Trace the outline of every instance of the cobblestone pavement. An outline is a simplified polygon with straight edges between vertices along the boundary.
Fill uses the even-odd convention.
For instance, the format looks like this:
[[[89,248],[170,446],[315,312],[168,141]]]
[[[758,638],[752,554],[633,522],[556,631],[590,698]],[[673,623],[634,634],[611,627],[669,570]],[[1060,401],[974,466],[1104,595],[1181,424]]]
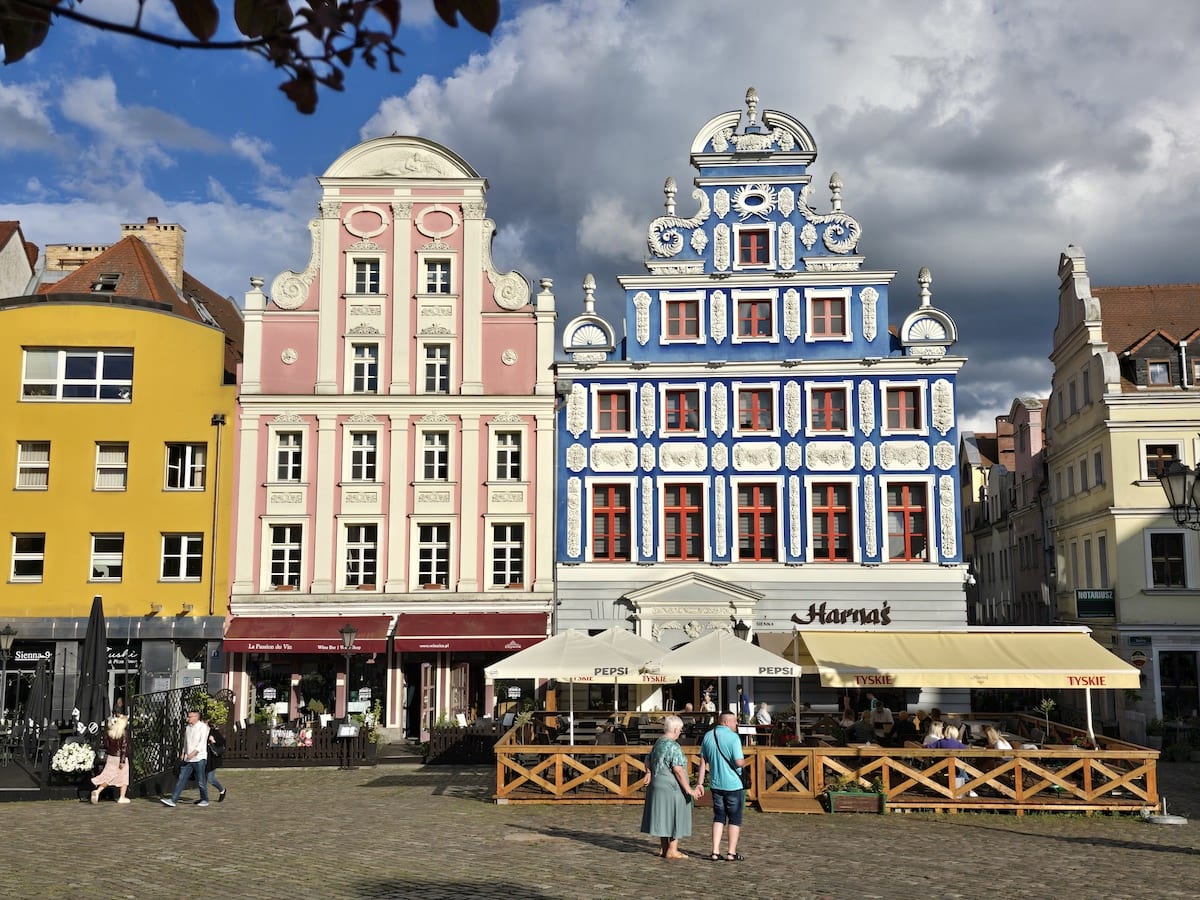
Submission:
[[[1160,765],[1160,784],[1171,812],[1193,817],[1187,826],[1151,825],[1129,816],[959,814],[801,815],[746,813],[741,863],[710,863],[697,858],[707,850],[710,812],[697,810],[694,835],[682,843],[693,859],[667,862],[654,856],[658,841],[639,834],[640,806],[495,805],[490,801],[494,769],[387,765],[372,769],[221,770],[229,800],[203,809],[185,802],[173,810],[147,798],[125,805],[51,801],[0,804],[0,896],[93,898],[226,897],[246,898],[499,897],[509,900],[630,897],[817,898],[1121,898],[1196,897],[1200,892],[1200,764]]]

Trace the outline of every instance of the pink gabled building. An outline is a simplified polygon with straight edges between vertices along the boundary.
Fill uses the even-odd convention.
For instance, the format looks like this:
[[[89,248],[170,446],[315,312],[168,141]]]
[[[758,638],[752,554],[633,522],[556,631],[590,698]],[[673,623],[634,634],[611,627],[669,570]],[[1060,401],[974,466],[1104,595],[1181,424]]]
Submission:
[[[328,715],[365,710],[378,702],[388,734],[421,737],[440,716],[487,714],[494,706],[483,665],[546,637],[553,598],[554,299],[547,282],[536,297],[520,273],[497,271],[490,256],[495,224],[486,217],[486,180],[451,150],[421,138],[393,136],[366,141],[341,155],[320,179],[319,217],[309,222],[313,251],[305,269],[278,274],[266,294],[259,278],[245,296],[245,347],[238,428],[234,572],[225,650],[239,717],[268,702],[289,719],[323,704]],[[347,684],[341,630],[348,622],[357,629]]]

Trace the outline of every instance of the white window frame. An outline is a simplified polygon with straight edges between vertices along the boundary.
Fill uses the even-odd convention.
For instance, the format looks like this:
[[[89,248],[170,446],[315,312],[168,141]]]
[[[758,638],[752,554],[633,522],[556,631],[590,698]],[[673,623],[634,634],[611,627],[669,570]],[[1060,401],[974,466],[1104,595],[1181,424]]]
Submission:
[[[166,532],[161,535],[160,569],[159,578],[160,582],[180,583],[198,583],[204,579],[204,537],[203,533],[177,532]],[[199,561],[199,574],[192,576],[187,574],[187,563],[191,558]],[[168,560],[173,560],[180,565],[180,575],[166,575]],[[179,540],[178,552],[169,551],[168,543]]]
[[[357,425],[344,427],[344,454],[343,479],[344,483],[363,484],[378,484],[381,480],[380,476],[382,453],[381,428]],[[368,450],[371,454],[372,477],[355,477],[354,471],[359,458],[364,456]],[[360,436],[370,436],[370,443],[357,443],[356,438]],[[361,464],[365,469],[366,463],[364,458]]]
[[[635,382],[593,383],[589,386],[589,404],[590,414],[588,418],[590,437],[599,439],[618,438],[631,438],[635,436],[640,413],[640,397]],[[601,392],[606,393],[626,393],[629,399],[629,428],[625,431],[599,431],[598,397]]]
[[[732,271],[747,271],[758,272],[775,270],[777,263],[777,237],[776,226],[774,222],[756,219],[753,221],[739,222],[732,224],[731,233],[730,258]],[[740,234],[744,231],[767,231],[767,263],[744,264],[740,262]]]
[[[764,382],[753,382],[733,381],[731,385],[732,399],[730,409],[730,422],[732,437],[742,437],[750,439],[757,438],[779,437],[781,433],[781,420],[783,416],[779,395],[780,381]],[[770,392],[773,413],[771,430],[743,430],[740,425],[740,394],[743,390],[748,392],[766,390]],[[702,392],[701,401],[705,400]]]
[[[201,492],[206,489],[207,479],[208,447],[206,443],[196,442],[167,442],[165,446],[164,477],[164,490],[171,492]],[[172,472],[178,472],[180,484],[176,486],[171,485]],[[173,459],[173,451],[178,453],[180,457],[177,461]]]
[[[658,388],[657,404],[658,408],[656,417],[659,437],[663,439],[680,440],[696,440],[706,438],[709,432],[710,406],[708,396],[709,382],[659,382]],[[697,391],[698,398],[699,428],[694,431],[669,431],[666,427],[666,393],[676,391]],[[640,408],[631,408],[631,437],[637,430],[637,423],[640,418]],[[637,399],[639,395],[634,392],[633,397]],[[727,408],[727,416],[731,414]]]
[[[455,298],[461,293],[460,280],[459,250],[447,246],[440,249],[419,250],[417,254],[417,263],[415,275],[418,280],[414,293],[421,298]],[[449,292],[428,292],[428,281],[429,263],[449,262]]]
[[[928,381],[924,379],[891,380],[881,379],[878,384],[880,436],[900,436],[904,437],[929,436],[929,402]],[[916,387],[921,406],[917,430],[892,430],[888,425],[888,411],[887,402],[889,389],[910,389]]]
[[[1180,591],[1192,589],[1195,583],[1194,573],[1195,569],[1192,556],[1192,548],[1187,538],[1187,529],[1165,527],[1144,529],[1143,533],[1146,591]],[[1156,534],[1174,534],[1179,536],[1183,543],[1184,586],[1159,586],[1154,584],[1153,577],[1153,561],[1151,553],[1151,537]]]
[[[656,480],[656,526],[655,557],[658,562],[685,565],[697,563],[708,563],[712,562],[715,524],[712,503],[712,481],[705,477],[669,473]],[[667,487],[676,485],[691,486],[701,486],[704,535],[702,555],[700,559],[668,560],[665,556],[665,492]],[[605,483],[611,483],[613,479],[607,479]],[[640,541],[634,547],[640,546]]]
[[[804,477],[803,482],[802,509],[804,513],[804,559],[806,563],[839,567],[862,563],[866,524],[860,521],[860,476],[818,473]],[[852,559],[845,562],[833,562],[815,559],[812,495],[812,487],[816,484],[828,484],[847,485],[850,489],[851,505],[850,513],[853,530]],[[886,542],[880,551],[881,558],[886,558]],[[881,532],[886,532],[886,520],[881,529]]]
[[[659,291],[659,345],[701,345],[707,342],[708,326],[707,292],[703,290],[688,290],[684,291]],[[667,313],[668,303],[679,301],[697,303],[697,323],[698,333],[695,338],[669,336],[667,332]]]
[[[102,373],[106,356],[129,357],[131,370],[135,354],[132,348],[49,348],[28,348],[23,352],[21,402],[132,403],[132,371],[129,379],[107,378],[100,374],[90,379],[67,379],[66,374],[66,361],[69,356],[89,356],[94,358],[96,371]],[[30,358],[33,354],[42,355],[54,354],[55,375],[51,377],[40,377],[32,378],[28,375]],[[67,385],[94,385],[96,397],[64,397],[63,392]],[[32,395],[27,392],[32,385],[52,389],[53,393],[49,395]],[[99,396],[106,388],[117,396],[105,397]]]
[[[40,583],[44,580],[46,555],[46,533],[42,532],[12,532],[10,573],[9,580],[13,583]],[[30,550],[18,551],[18,543],[24,539],[41,539],[41,551]],[[37,563],[39,569],[36,575],[18,575],[17,568],[19,563]]]
[[[90,538],[90,553],[89,582],[121,582],[123,577],[123,556],[125,537],[124,533],[91,533]],[[119,549],[98,549],[98,541],[119,541]],[[97,569],[106,566],[109,570],[107,574],[97,575]],[[113,576],[111,569],[114,565],[118,572]]]
[[[277,546],[289,551],[283,561],[284,567],[279,575],[284,578],[290,578],[289,570],[294,563],[296,569],[295,584],[289,580],[280,582],[286,591],[288,585],[292,585],[292,589],[298,591],[303,589],[305,573],[306,553],[306,534],[310,523],[303,517],[298,518],[279,517],[263,520],[261,536],[262,558],[260,563],[263,593],[281,589],[273,582],[274,553]],[[291,528],[298,529],[298,541],[276,544],[273,539],[274,528]],[[296,559],[292,559],[292,549]]]
[[[339,519],[338,543],[337,552],[340,563],[339,576],[339,585],[342,590],[370,592],[381,590],[384,535],[383,521],[379,518]],[[371,548],[375,554],[373,581],[364,581],[365,575],[361,558],[358,565],[359,571],[352,575],[351,568],[351,552],[356,551],[364,554]],[[375,527],[375,540],[373,544],[360,540],[351,542],[351,530]]]
[[[927,565],[940,563],[939,549],[940,533],[935,476],[914,474],[908,475],[898,474],[890,476],[880,476],[878,484],[877,508],[879,512],[880,530],[880,556],[883,562],[894,562],[898,565]],[[928,557],[926,561],[917,561],[901,559],[894,560],[890,557],[889,543],[887,491],[891,483],[925,484],[927,501],[926,513],[928,525],[927,541]]]
[[[423,283],[420,293],[431,296],[450,296],[456,293],[454,289],[454,269],[453,260],[449,257],[430,256],[423,259],[422,263]],[[443,266],[445,270],[444,290],[440,289],[443,285],[440,271]]]
[[[1146,386],[1150,388],[1158,388],[1171,387],[1172,385],[1170,366],[1170,361],[1162,358],[1146,359],[1147,367],[1147,377]],[[1152,374],[1152,367],[1156,366],[1165,367],[1165,380],[1159,381],[1154,380]]]
[[[497,423],[493,421],[489,426],[489,446],[488,457],[491,462],[491,478],[494,482],[511,484],[527,482],[527,430],[522,423]],[[502,437],[512,436],[516,438],[515,454],[517,458],[516,467],[518,471],[516,477],[502,473],[501,459],[511,460],[514,448],[510,444],[501,446]],[[503,468],[511,470],[512,466],[510,461]]]
[[[854,385],[852,378],[841,381],[806,381],[805,386],[805,406],[802,412],[805,437],[851,436],[855,434],[854,425],[853,389]],[[812,412],[815,407],[813,396],[815,391],[835,390],[840,389],[844,392],[845,399],[846,429],[821,430],[813,428]]]
[[[530,556],[530,524],[527,517],[506,517],[487,517],[485,521],[487,580],[488,590],[507,590],[510,586],[518,584],[527,589],[531,583]],[[510,580],[501,584],[495,583],[496,552],[500,545],[496,538],[496,528],[521,527],[522,537],[519,547],[521,574],[521,581]],[[512,541],[505,541],[505,545],[512,546]]]
[[[419,341],[418,352],[418,364],[420,368],[418,374],[418,385],[420,394],[439,396],[446,396],[453,393],[454,385],[454,367],[455,359],[453,342],[444,339]],[[434,347],[446,348],[446,356],[444,362],[438,361],[437,366],[445,366],[445,374],[446,390],[429,390],[427,385],[429,368],[432,362],[427,355],[428,351]]]
[[[431,427],[421,427],[418,432],[418,463],[419,469],[414,480],[424,483],[446,484],[454,481],[453,460],[453,431],[446,427]],[[437,477],[436,473],[431,477],[428,473],[431,462],[435,470],[439,467],[444,468],[445,477]],[[446,443],[441,446],[430,442],[435,437],[444,437]]]
[[[15,489],[22,491],[47,491],[49,486],[51,441],[18,441],[17,452],[17,468]]]
[[[582,552],[582,558],[588,562],[596,561],[593,556],[593,519],[592,500],[594,487],[598,485],[618,485],[628,488],[630,499],[630,539],[631,553],[628,561],[614,562],[606,559],[597,561],[597,565],[632,565],[644,559],[641,550],[641,500],[637,476],[619,476],[595,475],[584,479],[583,492],[585,543]]]
[[[767,475],[760,477],[750,475],[731,477],[729,481],[729,495],[726,502],[730,512],[732,539],[729,546],[729,553],[732,561],[752,565],[762,565],[764,560],[747,559],[743,560],[740,556],[740,542],[738,494],[741,484],[774,486],[776,491],[776,517],[777,521],[776,550],[775,562],[784,561],[787,557],[786,548],[787,544],[785,530],[788,525],[788,500],[785,488],[785,478],[781,475]]]
[[[381,342],[377,340],[359,340],[356,335],[354,340],[349,341],[346,356],[346,385],[348,394],[359,395],[379,395],[383,375]],[[361,390],[357,388],[360,364],[366,364],[369,360],[360,360],[357,353],[360,348],[368,349],[374,353],[371,361],[374,366],[374,388]]]
[[[420,540],[422,527],[445,527],[447,537],[445,545],[446,555],[446,582],[442,582],[445,589],[450,590],[455,586],[454,574],[457,566],[457,550],[454,523],[450,518],[432,516],[412,519],[410,541],[410,564],[411,580],[410,589],[415,590],[421,589],[426,582],[421,580],[421,553],[424,546]]]
[[[809,287],[804,289],[803,324],[805,342],[820,343],[851,343],[854,339],[854,334],[852,310],[852,287]],[[842,335],[816,335],[812,329],[812,309],[814,300],[841,299],[844,304],[845,333]]]
[[[386,288],[388,284],[386,266],[386,253],[379,252],[354,250],[346,252],[346,268],[345,295],[351,297],[379,297],[388,295]],[[358,263],[368,264],[373,263],[378,267],[378,291],[358,291],[357,286]]]
[[[1150,445],[1174,445],[1177,450],[1177,460],[1186,466],[1186,457],[1184,451],[1185,441],[1176,439],[1148,438],[1138,440],[1139,481],[1155,484],[1159,483],[1157,477],[1150,474],[1147,465],[1147,450]]]
[[[94,490],[99,491],[126,491],[128,487],[129,448],[128,442],[112,441],[98,441],[96,445]],[[106,476],[113,477],[119,476],[120,480],[120,486],[109,486],[102,483]],[[115,454],[120,452],[122,456],[121,462],[107,461],[105,454]]]
[[[301,484],[305,482],[305,448],[307,441],[307,427],[301,423],[293,425],[282,425],[270,428],[270,447],[271,457],[267,482],[273,484]],[[289,471],[293,468],[299,468],[298,478],[280,478],[280,471],[286,454],[287,460],[286,465]],[[295,447],[283,445],[284,436],[299,435],[299,445]]]
[[[731,304],[730,309],[731,325],[728,329],[731,344],[777,344],[780,339],[780,322],[779,293],[778,289],[732,289],[731,294]],[[740,301],[769,301],[771,309],[771,330],[768,335],[754,336],[740,336],[738,329],[739,322],[738,307]]]

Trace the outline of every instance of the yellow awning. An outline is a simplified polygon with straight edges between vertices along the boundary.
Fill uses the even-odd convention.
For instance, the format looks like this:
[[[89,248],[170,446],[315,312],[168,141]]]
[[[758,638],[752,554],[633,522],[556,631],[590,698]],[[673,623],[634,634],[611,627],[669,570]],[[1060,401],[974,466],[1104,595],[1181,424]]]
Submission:
[[[824,687],[962,687],[1076,689],[1139,688],[1139,671],[1100,645],[1085,632],[1076,630],[1004,631],[990,629],[964,632],[800,631],[801,640],[817,666]],[[782,655],[796,661],[790,647]]]
[[[803,641],[796,638],[794,632],[756,632],[753,639],[763,648],[799,665],[805,675],[818,674],[818,669],[815,661],[809,653]],[[793,651],[793,643],[798,644],[797,652]]]

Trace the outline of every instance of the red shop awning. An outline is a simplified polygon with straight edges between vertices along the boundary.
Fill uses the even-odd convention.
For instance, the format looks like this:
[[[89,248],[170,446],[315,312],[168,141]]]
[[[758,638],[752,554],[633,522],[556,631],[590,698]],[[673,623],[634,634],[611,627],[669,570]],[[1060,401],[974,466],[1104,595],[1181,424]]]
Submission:
[[[390,616],[355,616],[315,617],[311,616],[263,617],[240,616],[230,622],[224,638],[225,652],[287,653],[344,653],[340,631],[348,623],[358,630],[352,650],[356,653],[386,653],[388,632],[391,621]]]
[[[546,638],[548,616],[544,613],[463,612],[459,613],[400,613],[396,627],[395,650],[404,652],[477,651],[501,651],[514,652],[533,645]]]

